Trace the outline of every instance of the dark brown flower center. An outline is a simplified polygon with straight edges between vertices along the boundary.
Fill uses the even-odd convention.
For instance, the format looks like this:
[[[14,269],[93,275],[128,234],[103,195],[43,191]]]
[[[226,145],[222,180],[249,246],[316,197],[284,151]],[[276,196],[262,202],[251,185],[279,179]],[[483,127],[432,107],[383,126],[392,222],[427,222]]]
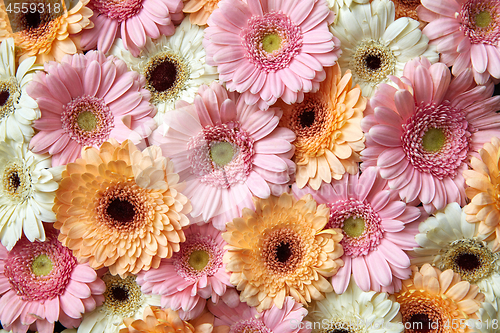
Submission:
[[[39,27],[41,25],[42,21],[42,17],[41,17],[39,12],[37,11],[32,12],[28,11],[24,16],[25,23],[25,27],[28,29],[35,29]]]
[[[133,222],[135,215],[134,205],[126,200],[122,200],[118,198],[114,198],[109,204],[106,210],[107,214],[114,220],[118,222],[124,223]]]
[[[432,331],[431,324],[432,323],[428,316],[425,314],[418,313],[412,315],[408,322],[411,323],[411,327],[413,328],[413,332],[417,333],[428,333]]]
[[[283,242],[279,244],[276,249],[276,258],[279,262],[284,263],[285,263],[289,260],[292,255],[292,250],[291,252],[290,244]]]
[[[128,300],[128,290],[125,289],[125,288],[117,286],[118,287],[113,287],[111,290],[111,294],[114,298],[116,300],[122,302],[124,302]]]
[[[481,264],[479,259],[475,254],[469,253],[463,253],[459,255],[458,255],[456,259],[456,264],[462,269],[467,271],[471,271],[476,269],[479,268]]]
[[[350,331],[349,330],[341,329],[332,329],[334,330],[330,330],[326,333],[350,333]]]
[[[371,69],[372,70],[378,70],[381,66],[382,61],[381,60],[378,56],[372,55],[368,55],[365,59],[366,64],[367,68]]]
[[[315,111],[310,109],[305,109],[299,116],[299,122],[302,127],[309,127],[314,124],[316,112]]]
[[[21,184],[21,181],[17,172],[15,171],[11,173],[9,177],[9,181],[10,189],[11,189],[13,193],[15,193]]]
[[[0,107],[5,105],[8,100],[10,96],[10,94],[8,90],[6,91],[0,91]]]
[[[163,92],[173,87],[175,82],[177,78],[177,67],[175,63],[166,59],[159,63],[150,73],[149,80],[149,84],[155,88],[159,92]]]

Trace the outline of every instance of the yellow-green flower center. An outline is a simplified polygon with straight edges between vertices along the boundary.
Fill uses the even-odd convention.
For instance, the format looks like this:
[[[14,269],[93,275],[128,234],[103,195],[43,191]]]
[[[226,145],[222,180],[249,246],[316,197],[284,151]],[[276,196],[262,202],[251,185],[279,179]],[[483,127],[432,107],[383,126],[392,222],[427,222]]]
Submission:
[[[195,250],[190,254],[189,259],[188,261],[191,267],[198,271],[202,271],[205,268],[209,261],[210,257],[208,253],[206,251],[202,250]]]
[[[92,131],[96,128],[98,120],[97,118],[92,112],[88,111],[83,111],[78,115],[77,119],[77,123],[79,127],[83,130],[88,131]]]
[[[431,128],[426,131],[426,132],[422,138],[422,145],[425,150],[431,152],[435,152],[440,150],[443,146],[445,144],[446,138],[444,133],[443,130],[436,128]]]
[[[364,219],[360,218],[356,218],[350,217],[343,222],[343,226],[342,228],[346,234],[350,237],[354,238],[358,237],[362,235],[365,229],[365,223]]]
[[[219,166],[223,166],[231,162],[234,156],[234,148],[229,142],[223,141],[221,142],[217,142],[213,144],[210,149],[210,156],[213,162]]]
[[[491,15],[489,11],[485,10],[486,11],[482,11],[477,14],[474,19],[477,27],[484,28],[486,27],[490,24],[492,20]]]
[[[52,270],[53,266],[52,262],[49,257],[45,254],[40,254],[33,260],[31,269],[33,273],[37,276],[45,276],[49,274]]]
[[[281,38],[278,34],[274,33],[273,33],[265,35],[262,39],[262,49],[268,53],[272,53],[275,51],[280,49],[281,45]]]

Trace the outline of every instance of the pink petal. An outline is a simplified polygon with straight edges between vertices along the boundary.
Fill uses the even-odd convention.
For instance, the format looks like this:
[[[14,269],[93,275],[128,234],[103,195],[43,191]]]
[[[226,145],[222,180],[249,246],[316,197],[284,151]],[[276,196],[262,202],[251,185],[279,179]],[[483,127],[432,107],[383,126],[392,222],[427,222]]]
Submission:
[[[344,262],[344,267],[340,268],[336,275],[335,275],[331,278],[331,282],[333,286],[335,293],[339,294],[343,294],[347,288],[351,277],[351,266],[352,260],[350,257],[344,256],[343,255],[342,259]]]
[[[371,273],[370,275],[373,276],[374,280],[378,282],[382,286],[388,286],[392,281],[392,275],[391,270],[386,260],[379,250],[375,250],[368,254],[365,258],[365,262],[366,262]]]
[[[260,175],[255,172],[251,172],[248,177],[246,183],[248,187],[253,194],[258,197],[264,199],[268,198],[271,195],[269,186],[266,182]]]
[[[396,267],[403,268],[408,268],[410,265],[410,261],[407,254],[402,251],[398,246],[384,238],[383,238],[377,249],[385,258],[391,265]]]
[[[381,145],[389,147],[400,147],[401,145],[400,131],[395,131],[394,127],[385,125],[376,125],[371,128],[369,132],[373,141]]]
[[[352,259],[352,271],[353,277],[356,283],[361,290],[366,291],[370,291],[370,274],[369,272],[363,256],[361,256]]]
[[[258,166],[264,169],[274,172],[282,172],[287,170],[288,169],[287,165],[280,157],[273,155],[268,155],[256,154],[254,157],[253,164]]]
[[[479,73],[484,73],[487,67],[488,63],[488,54],[486,50],[485,45],[480,43],[476,43],[478,44],[473,44],[471,48],[471,59],[473,68]]]

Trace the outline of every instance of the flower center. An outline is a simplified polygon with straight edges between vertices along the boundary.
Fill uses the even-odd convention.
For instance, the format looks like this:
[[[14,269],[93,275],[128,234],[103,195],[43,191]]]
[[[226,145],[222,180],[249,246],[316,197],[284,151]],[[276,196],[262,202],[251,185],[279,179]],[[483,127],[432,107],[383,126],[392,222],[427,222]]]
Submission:
[[[230,328],[229,333],[272,333],[272,332],[261,320],[253,319],[249,319],[247,320],[241,320],[233,324]]]
[[[95,12],[96,11],[100,14],[104,15],[108,17],[121,23],[129,18],[138,14],[142,7],[142,0],[92,0],[87,6]]]
[[[395,69],[396,59],[393,52],[388,47],[377,41],[373,40],[362,40],[357,46],[351,59],[349,68],[353,69],[353,75],[356,80],[366,82],[375,85],[387,79],[388,76],[393,74]]]
[[[8,279],[12,289],[22,300],[29,302],[34,301],[49,300],[61,295],[65,292],[65,289],[71,278],[72,271],[77,265],[77,260],[73,255],[71,250],[61,244],[57,239],[57,231],[48,229],[46,232],[46,240],[43,242],[37,241],[31,242],[25,238],[20,239],[9,253],[4,265],[4,274]]]
[[[176,271],[180,276],[189,281],[194,281],[203,276],[212,276],[217,273],[218,270],[222,268],[223,262],[223,252],[216,242],[214,238],[209,236],[203,235],[198,233],[187,239],[180,247],[180,251],[173,254],[172,259]]]
[[[8,90],[4,91],[0,91],[0,107],[4,106],[9,98],[10,96],[10,94]]]
[[[464,3],[461,9],[458,16],[461,22],[460,28],[473,44],[480,43],[496,46],[500,38],[500,5],[498,1],[482,0],[469,0]]]
[[[132,222],[134,220],[135,212],[133,204],[126,200],[121,200],[115,197],[109,204],[106,211],[110,218],[122,223]]]
[[[492,21],[491,16],[491,14],[487,11],[482,11],[477,14],[476,13],[475,20],[476,26],[483,28],[487,27],[491,22]]]
[[[444,146],[446,139],[446,137],[443,131],[443,130],[436,128],[429,128],[425,133],[422,138],[422,145],[425,150],[430,152],[434,152],[438,151]]]
[[[418,314],[414,314],[409,318],[408,323],[412,324],[407,326],[415,327],[414,331],[416,332],[423,333],[427,333],[432,331],[432,322],[428,316],[427,314],[417,313]]]
[[[280,49],[281,45],[281,39],[279,35],[277,34],[267,34],[269,35],[265,35],[262,39],[262,48],[268,53],[272,53],[275,51]]]
[[[231,122],[224,124],[205,128],[196,136],[192,138],[188,144],[188,157],[191,163],[192,172],[199,177],[199,180],[203,183],[214,186],[227,188],[235,184],[245,181],[252,169],[252,158],[254,154],[253,145],[254,141],[247,132],[241,129],[239,123],[235,122]]]
[[[449,304],[454,301],[448,299],[430,298],[428,291],[408,291],[397,297],[397,301],[401,304],[400,310],[402,317],[402,321],[405,328],[405,333],[453,332],[447,327],[451,327],[451,324],[447,326],[447,324],[452,322],[449,312],[453,307],[457,308],[455,304]],[[452,320],[460,321],[460,319],[458,318]]]
[[[274,72],[288,66],[291,61],[298,53],[302,45],[302,35],[300,27],[291,21],[289,17],[281,13],[272,12],[259,16],[253,16],[248,22],[247,28],[243,29],[240,35],[242,39],[243,44],[247,51],[246,56],[259,70],[267,72]]]
[[[5,81],[0,81],[0,122],[9,115],[14,113],[15,109],[15,105],[17,101],[20,96],[20,90],[17,84],[18,83],[14,76]]]
[[[34,274],[38,277],[39,276],[45,276],[49,274],[52,270],[53,266],[52,262],[49,257],[45,254],[40,254],[33,260],[31,269],[33,273]]]
[[[207,251],[199,250],[194,250],[189,257],[189,263],[194,269],[198,271],[202,271],[207,265],[210,259],[210,256]]]
[[[42,19],[40,13],[41,12],[36,11],[32,13],[32,12],[29,11],[25,14],[26,26],[29,29],[34,29],[38,28],[41,24],[42,23]]]
[[[57,2],[53,0],[38,0],[40,1],[27,0],[28,9],[25,13],[23,9],[19,12],[12,11],[8,13],[13,33],[22,31],[26,34],[40,37],[47,34],[51,27],[51,21],[64,14],[64,9],[60,2]]]
[[[461,278],[471,283],[476,283],[476,282],[489,277],[494,272],[499,255],[494,253],[486,246],[481,242],[475,239],[460,239],[451,243],[447,251],[443,254],[440,269],[444,270],[451,269],[456,273],[460,274]]]
[[[292,143],[296,146],[295,155],[296,162],[299,163],[303,156],[316,156],[325,147],[335,134],[334,131],[344,125],[345,121],[342,115],[337,115],[329,109],[329,106],[325,100],[314,95],[306,94],[303,102],[293,105],[290,112],[286,112],[283,118],[285,125],[296,134],[296,140]]]
[[[6,165],[3,171],[3,175],[2,180],[4,193],[11,197],[14,201],[21,202],[28,198],[31,194],[31,177],[29,173],[24,171],[21,165],[16,161],[12,161]]]
[[[342,228],[347,235],[354,238],[361,236],[363,234],[365,227],[365,223],[363,219],[361,218],[353,218],[352,216],[350,217],[344,221],[343,226]]]
[[[125,234],[132,232],[139,232],[146,223],[154,218],[155,213],[151,199],[146,190],[133,183],[128,183],[124,182],[108,186],[104,192],[97,196],[95,203],[95,209],[96,219],[102,224],[115,231],[123,232]]]
[[[469,150],[469,143],[471,139],[471,135],[475,131],[465,118],[465,112],[451,107],[448,100],[439,105],[433,103],[417,106],[416,111],[402,126],[403,132],[401,139],[403,149],[409,161],[415,168],[421,172],[429,173],[441,180],[446,177],[454,178],[459,167],[466,161]]]
[[[92,96],[82,96],[74,99],[65,106],[61,116],[62,128],[71,138],[80,144],[86,146],[100,145],[109,138],[109,135],[114,126],[114,118],[110,111],[109,107],[105,103],[103,99]]]
[[[235,153],[233,146],[228,142],[212,142],[210,150],[210,156],[213,162],[219,166],[224,166],[232,161],[233,157],[234,157]]]
[[[105,300],[102,306],[102,311],[106,312],[107,315],[118,315],[124,317],[133,317],[144,301],[144,297],[140,289],[140,287],[135,280],[135,276],[129,276],[124,279],[120,278],[118,275],[114,276],[107,272],[102,278],[106,285],[106,289],[104,293]]]
[[[383,232],[381,224],[383,222],[379,216],[368,203],[362,202],[355,199],[341,200],[334,203],[330,203],[330,219],[327,228],[342,228],[344,236],[341,242],[344,249],[344,254],[348,255],[355,258],[361,255],[365,255],[374,250],[376,250],[383,236]]]
[[[186,83],[190,75],[190,67],[185,64],[185,60],[175,54],[167,52],[163,52],[151,58],[144,68],[143,73],[146,78],[146,88],[152,93],[151,102],[156,103],[167,101],[172,101],[177,99],[181,91],[186,88]]]
[[[279,228],[269,232],[269,234],[264,237],[261,253],[262,260],[267,269],[276,274],[287,274],[294,271],[302,261],[304,255],[304,251],[300,235],[293,230],[286,228]]]

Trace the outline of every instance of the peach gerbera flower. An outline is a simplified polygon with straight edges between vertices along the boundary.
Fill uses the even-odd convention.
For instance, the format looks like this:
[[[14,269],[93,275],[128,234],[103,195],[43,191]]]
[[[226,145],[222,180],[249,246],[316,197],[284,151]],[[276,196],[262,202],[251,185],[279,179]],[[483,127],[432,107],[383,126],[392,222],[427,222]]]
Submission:
[[[214,317],[211,313],[207,312],[204,313],[197,318],[189,322],[181,320],[177,312],[170,309],[161,309],[157,307],[149,307],[144,310],[143,316],[144,320],[129,318],[124,319],[124,323],[127,327],[120,330],[119,333],[164,333],[168,332],[185,333],[211,333],[213,328]]]
[[[37,11],[33,14],[29,9],[25,14],[21,11],[16,15],[12,10],[10,19],[7,24],[0,24],[0,41],[9,37],[13,37],[16,45],[20,50],[15,54],[20,57],[20,61],[32,56],[37,56],[37,63],[43,63],[52,60],[61,61],[64,56],[68,54],[74,54],[78,52],[79,37],[74,36],[83,30],[93,28],[93,23],[89,20],[93,13],[91,9],[87,8],[86,6],[90,0],[79,0],[69,11],[65,7],[65,1],[58,2],[62,6],[54,7],[56,2],[49,0],[25,0],[24,3],[35,3],[38,8],[44,8],[43,12]],[[6,10],[3,4],[0,8],[0,12]],[[5,16],[0,14],[0,17]]]
[[[424,331],[445,333],[458,332],[470,332],[466,324],[468,319],[478,319],[476,312],[484,300],[484,294],[480,293],[478,287],[460,279],[460,275],[449,269],[443,272],[428,264],[424,264],[419,271],[416,266],[412,266],[413,273],[411,278],[404,281],[400,292],[395,294],[396,300],[400,305],[400,311],[405,329],[405,333],[411,333]]]
[[[207,24],[207,21],[212,12],[218,8],[218,4],[220,0],[189,0],[184,4],[183,13],[189,13],[189,19],[191,23],[202,26]]]
[[[343,234],[340,229],[323,229],[328,222],[329,208],[323,204],[318,206],[310,194],[297,201],[290,195],[286,193],[279,197],[271,196],[267,199],[259,199],[254,197],[255,211],[244,207],[241,218],[236,218],[227,224],[227,232],[222,234],[228,245],[224,260],[227,270],[233,273],[229,281],[241,291],[240,300],[256,308],[259,312],[271,308],[273,304],[282,309],[286,296],[291,296],[298,302],[305,303],[324,298],[324,293],[333,291],[332,285],[325,277],[333,276],[344,263],[340,258],[344,252],[340,243]]]
[[[93,269],[109,267],[111,274],[124,277],[131,273],[135,274],[142,270],[158,267],[162,258],[167,258],[180,249],[179,243],[185,241],[183,229],[190,223],[185,214],[190,212],[191,206],[185,196],[179,193],[178,175],[173,172],[173,163],[161,156],[160,148],[152,146],[141,152],[128,140],[120,145],[114,140],[102,144],[100,150],[89,146],[82,150],[82,158],[73,163],[69,163],[63,172],[60,187],[56,195],[54,209],[58,221],[53,225],[60,230],[59,240],[73,251],[76,257],[82,262],[88,261]]]
[[[337,63],[334,67],[326,68],[326,78],[321,84],[318,92],[305,94],[303,102],[289,105],[279,101],[276,105],[283,109],[284,113],[281,122],[282,126],[290,128],[296,135],[294,160],[297,166],[296,182],[299,188],[303,188],[307,183],[315,190],[319,188],[322,182],[330,183],[332,178],[339,180],[347,172],[351,174],[358,174],[358,164],[361,160],[358,153],[364,148],[364,137],[360,125],[367,100],[362,96],[359,85],[352,87],[352,77],[350,69],[342,77],[340,67]]]
[[[472,156],[471,162],[472,170],[465,170],[463,173],[466,183],[469,187],[465,189],[465,193],[471,201],[464,209],[467,222],[474,223],[479,223],[478,233],[482,236],[488,236],[488,240],[493,240],[493,251],[496,252],[500,250],[500,173],[499,169],[500,157],[500,140],[494,136],[490,142],[486,142],[483,147],[479,152],[481,159]]]

